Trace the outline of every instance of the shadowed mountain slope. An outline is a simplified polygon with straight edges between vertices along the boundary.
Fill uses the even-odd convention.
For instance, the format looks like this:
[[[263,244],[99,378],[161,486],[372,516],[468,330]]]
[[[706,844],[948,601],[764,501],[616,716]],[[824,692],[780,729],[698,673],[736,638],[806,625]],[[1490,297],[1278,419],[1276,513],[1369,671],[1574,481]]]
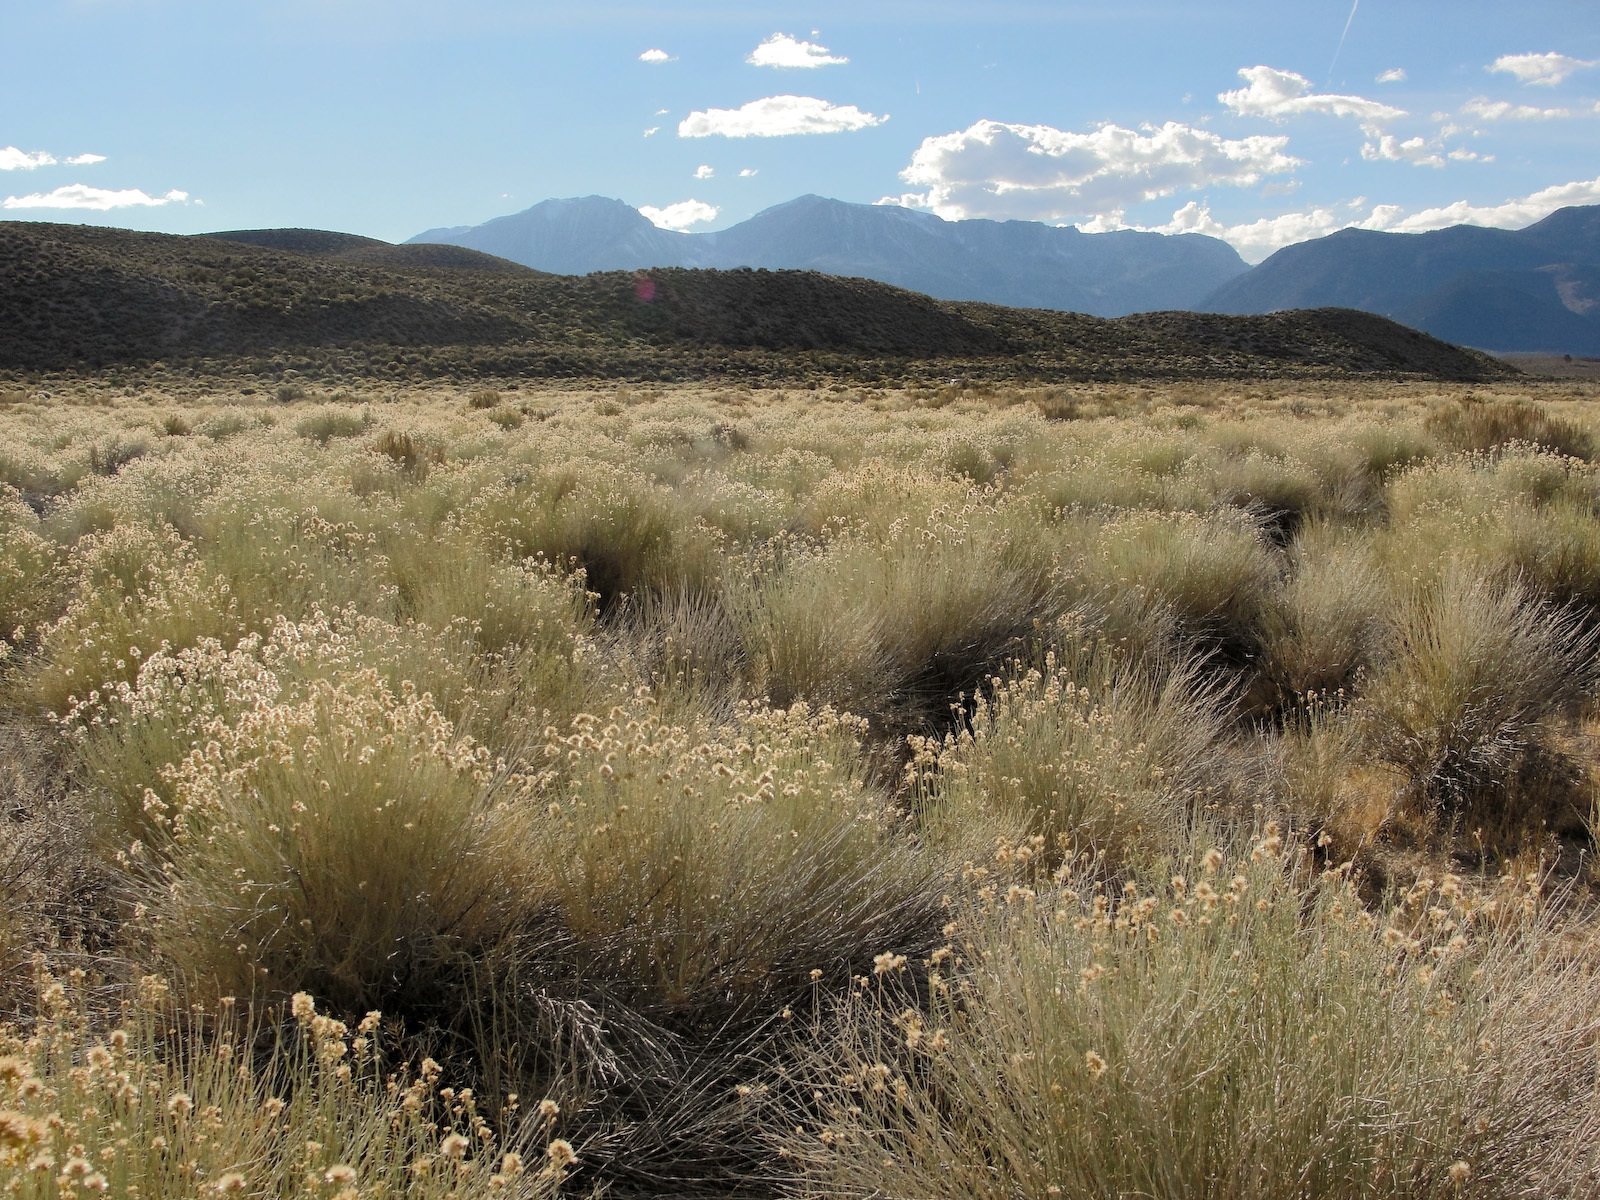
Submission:
[[[1336,310],[1238,318],[1164,312],[1112,320],[1077,314],[941,301],[876,282],[795,271],[672,269],[562,277],[443,247],[399,246],[313,231],[259,231],[192,237],[7,221],[0,224],[0,368],[62,371],[156,362],[218,371],[247,358],[274,358],[323,375],[598,377],[661,380],[719,377],[784,380],[968,377],[1062,379],[1370,374],[1480,379],[1507,373],[1505,365],[1369,315]]]

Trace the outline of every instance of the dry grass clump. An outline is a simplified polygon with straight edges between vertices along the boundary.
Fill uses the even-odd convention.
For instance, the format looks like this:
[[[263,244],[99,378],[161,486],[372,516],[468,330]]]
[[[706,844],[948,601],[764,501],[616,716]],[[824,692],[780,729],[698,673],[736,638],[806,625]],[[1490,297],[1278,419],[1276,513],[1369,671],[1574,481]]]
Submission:
[[[780,705],[796,698],[819,698],[879,717],[896,730],[915,731],[947,722],[950,704],[976,687],[1064,607],[1056,560],[1047,537],[971,498],[956,510],[937,508],[920,522],[893,520],[879,537],[862,528],[819,546],[788,551],[781,570],[764,571],[740,598],[748,626],[756,685]]]
[[[1422,586],[1400,599],[1394,614],[1393,657],[1363,691],[1361,704],[1372,729],[1371,742],[1381,755],[1404,771],[1417,794],[1447,812],[1459,807],[1469,795],[1504,785],[1519,765],[1548,738],[1553,723],[1570,714],[1592,693],[1597,671],[1595,634],[1583,632],[1576,615],[1540,602],[1518,583],[1496,583],[1453,569],[1432,586]]]
[[[1098,530],[1085,567],[1085,580],[1097,589],[1109,618],[1108,630],[1135,645],[1158,649],[1174,642],[1238,662],[1256,653],[1264,617],[1273,605],[1280,569],[1258,523],[1242,512],[1223,511],[1204,518],[1183,512],[1165,517],[1142,512],[1108,521]]]
[[[41,534],[39,519],[12,488],[0,488],[0,671],[15,648],[29,640],[31,628],[50,615],[60,588],[57,547]]]
[[[928,1003],[919,1006],[889,977],[841,1002],[835,1033],[821,1032],[806,1081],[814,1098],[800,1122],[773,1132],[808,1195],[1017,1196],[1171,1195],[1233,1197],[1587,1194],[1594,1165],[1593,974],[1543,949],[1536,886],[1514,881],[1484,902],[1454,877],[1422,881],[1394,903],[1369,912],[1343,873],[1308,873],[1301,858],[1283,862],[1283,840],[1271,827],[1248,857],[1193,853],[1112,889],[1099,884],[990,886],[948,929],[951,941],[929,958]]]
[[[634,471],[596,463],[583,472],[568,465],[547,470],[528,480],[489,488],[473,497],[463,516],[464,529],[501,553],[520,559],[540,557],[563,569],[582,568],[586,584],[608,607],[624,595],[687,589],[694,592],[710,587],[720,571],[719,538],[711,528],[685,519],[677,496]]]
[[[1425,423],[1426,430],[1452,449],[1468,451],[1488,451],[1517,442],[1534,444],[1567,455],[1586,459],[1592,454],[1594,445],[1591,433],[1574,422],[1553,416],[1542,406],[1519,399],[1491,400],[1469,394],[1455,402],[1439,405],[1429,415]]]

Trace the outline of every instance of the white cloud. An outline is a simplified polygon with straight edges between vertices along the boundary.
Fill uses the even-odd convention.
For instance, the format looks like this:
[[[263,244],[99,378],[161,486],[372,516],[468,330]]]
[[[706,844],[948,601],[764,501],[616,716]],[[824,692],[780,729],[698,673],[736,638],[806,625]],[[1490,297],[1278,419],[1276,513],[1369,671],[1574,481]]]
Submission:
[[[1600,176],[1595,179],[1551,186],[1524,197],[1511,199],[1499,205],[1476,206],[1462,200],[1446,206],[1427,209],[1398,219],[1385,227],[1402,232],[1420,232],[1460,224],[1468,224],[1499,228],[1520,228],[1539,220],[1566,206],[1600,204]]]
[[[1170,234],[1199,233],[1227,240],[1247,262],[1258,262],[1280,248],[1351,227],[1399,233],[1419,233],[1461,224],[1513,229],[1525,227],[1566,206],[1600,203],[1600,176],[1592,180],[1557,185],[1495,206],[1474,206],[1465,200],[1408,214],[1403,206],[1379,204],[1368,208],[1364,199],[1228,226],[1215,219],[1206,205],[1191,201],[1175,212],[1170,223],[1158,226],[1127,225],[1117,212],[1078,226],[1088,233],[1127,229]]]
[[[928,190],[882,201],[929,209],[949,219],[984,217],[1051,221],[1105,214],[1177,191],[1210,186],[1253,186],[1266,176],[1287,174],[1301,163],[1284,152],[1288,138],[1259,136],[1229,141],[1211,132],[1173,123],[1141,132],[1108,124],[1090,133],[1067,132],[1041,125],[1016,125],[984,120],[961,132],[925,139],[900,177]]]
[[[1500,56],[1486,70],[1509,74],[1525,85],[1556,86],[1578,71],[1600,65],[1600,60],[1580,60],[1558,53],[1551,52],[1542,54],[1517,54]]]
[[[1567,108],[1550,108],[1546,109],[1525,105],[1516,105],[1506,101],[1490,101],[1485,97],[1476,97],[1462,105],[1461,113],[1491,121],[1509,120],[1563,119],[1573,115]]]
[[[639,61],[647,63],[656,64],[671,62],[677,60],[672,56],[668,55],[665,51],[658,48],[653,48],[647,50],[639,55]]]
[[[694,171],[693,178],[700,180],[707,180],[713,178],[715,173],[713,168],[708,165],[701,165]]]
[[[689,199],[658,208],[651,206],[640,206],[638,211],[659,228],[676,231],[686,230],[689,226],[714,220],[720,211],[718,207],[693,199]]]
[[[1368,161],[1401,161],[1420,166],[1443,167],[1446,161],[1443,155],[1423,137],[1419,136],[1403,141],[1392,135],[1383,135],[1375,142],[1366,142],[1361,149],[1361,157]]]
[[[41,151],[30,153],[24,152],[13,146],[0,148],[0,170],[32,170],[42,166],[54,165],[57,160],[49,153]]]
[[[1160,226],[1125,225],[1119,213],[1077,227],[1086,232],[1108,232],[1123,229],[1169,234],[1201,234],[1228,241],[1248,263],[1258,262],[1284,246],[1329,234],[1354,223],[1331,208],[1315,208],[1306,212],[1294,212],[1228,227],[1214,218],[1208,206],[1191,200],[1174,213],[1170,222]]]
[[[1316,114],[1355,118],[1374,130],[1407,114],[1403,110],[1357,96],[1312,93],[1310,80],[1298,74],[1260,65],[1239,70],[1238,75],[1247,81],[1248,87],[1218,94],[1220,103],[1241,115],[1280,120],[1296,116]]]
[[[779,68],[814,68],[848,63],[849,58],[829,55],[828,48],[812,43],[798,40],[791,35],[775,33],[759,45],[745,60],[752,65]]]
[[[106,156],[92,153],[84,153],[64,159],[66,165],[92,165],[106,160]]]
[[[745,168],[740,170],[739,177],[744,178],[754,177],[758,173],[758,169],[750,168]]]
[[[1404,82],[1407,78],[1407,73],[1404,68],[1397,67],[1381,72],[1375,79],[1375,83],[1387,83]]]
[[[102,211],[130,207],[156,207],[174,203],[184,203],[190,201],[187,193],[175,189],[159,197],[151,197],[139,189],[110,190],[75,184],[58,188],[48,193],[36,193],[21,197],[9,196],[0,202],[0,209],[72,209]]]
[[[863,112],[855,106],[837,106],[813,97],[782,95],[752,101],[737,109],[712,109],[692,112],[678,127],[679,137],[768,137],[807,134],[821,134],[854,131],[882,124],[890,118]]]
[[[654,127],[651,127],[643,131],[643,137],[647,138],[652,136],[659,131],[659,125]]]

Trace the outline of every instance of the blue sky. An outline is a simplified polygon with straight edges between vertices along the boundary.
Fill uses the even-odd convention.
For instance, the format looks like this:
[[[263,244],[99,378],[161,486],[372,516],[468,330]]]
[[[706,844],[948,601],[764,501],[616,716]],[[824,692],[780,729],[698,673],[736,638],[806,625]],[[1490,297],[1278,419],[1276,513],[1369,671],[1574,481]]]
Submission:
[[[398,241],[431,226],[471,224],[559,195],[615,195],[680,228],[717,229],[807,191],[863,203],[895,200],[954,217],[1001,217],[1216,233],[1256,260],[1277,246],[1353,223],[1409,231],[1462,221],[1518,227],[1566,203],[1600,203],[1600,17],[1593,0],[1248,0],[1244,2],[874,3],[636,5],[498,0],[0,0],[6,79],[0,98],[0,217],[77,221],[177,232],[292,225],[340,229]]]

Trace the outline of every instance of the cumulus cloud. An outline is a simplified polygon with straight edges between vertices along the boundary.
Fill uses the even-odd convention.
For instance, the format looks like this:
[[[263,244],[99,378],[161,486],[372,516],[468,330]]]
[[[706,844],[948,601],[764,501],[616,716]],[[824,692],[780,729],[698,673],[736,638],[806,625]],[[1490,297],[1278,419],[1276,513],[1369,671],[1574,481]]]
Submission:
[[[1445,165],[1445,158],[1424,138],[1419,136],[1403,141],[1393,135],[1383,135],[1374,142],[1365,143],[1361,150],[1361,157],[1368,161],[1395,161],[1408,162],[1414,165],[1440,167]]]
[[[1526,105],[1518,105],[1505,101],[1491,101],[1484,97],[1476,97],[1463,104],[1461,113],[1491,121],[1512,120],[1562,119],[1573,115],[1567,108],[1542,108]]]
[[[642,206],[637,210],[659,228],[675,231],[683,231],[692,225],[714,220],[720,211],[718,207],[693,199],[689,199],[662,207]]]
[[[677,60],[672,56],[668,55],[665,51],[658,48],[648,49],[639,55],[639,61],[654,64],[666,63]]]
[[[701,165],[694,171],[694,178],[700,180],[707,180],[713,178],[715,173],[713,168],[708,165]]]
[[[758,172],[758,169],[752,168],[744,168],[739,171],[739,177],[744,178],[754,177]]]
[[[1256,263],[1283,246],[1329,234],[1352,223],[1350,218],[1341,216],[1334,208],[1316,208],[1229,226],[1215,219],[1207,205],[1191,200],[1175,212],[1168,223],[1158,226],[1126,225],[1118,215],[1079,225],[1084,232],[1106,232],[1123,229],[1170,234],[1202,234],[1228,241],[1247,262]]]
[[[775,33],[759,45],[745,60],[751,65],[780,68],[816,68],[829,65],[840,65],[850,62],[847,57],[830,55],[827,47],[799,40],[790,35]]]
[[[737,109],[712,109],[691,112],[678,126],[679,137],[770,137],[809,134],[822,134],[855,131],[885,123],[890,117],[863,112],[855,106],[838,106],[813,97],[782,95],[752,101]]]
[[[1407,73],[1404,68],[1396,67],[1382,72],[1374,79],[1379,84],[1387,83],[1404,82],[1407,78]]]
[[[1234,140],[1174,122],[1142,132],[1107,124],[1090,133],[1067,132],[1043,125],[1019,125],[983,120],[963,131],[925,139],[900,177],[927,190],[881,201],[929,209],[950,220],[977,217],[1055,221],[1104,214],[1178,191],[1210,186],[1253,186],[1267,176],[1287,174],[1301,163],[1285,153],[1286,137],[1257,136]]]
[[[84,153],[67,158],[64,162],[68,165],[92,165],[106,160],[106,156],[92,153]]]
[[[24,152],[13,146],[0,148],[0,170],[31,170],[44,166],[54,165],[57,161],[51,154],[41,151],[30,153]]]
[[[1310,80],[1298,74],[1260,65],[1241,69],[1238,73],[1249,85],[1245,88],[1218,94],[1219,102],[1241,115],[1283,120],[1291,117],[1316,114],[1355,118],[1374,130],[1407,114],[1403,110],[1358,96],[1313,93]]]
[[[9,196],[0,202],[0,209],[70,209],[100,211],[131,207],[157,207],[174,203],[185,203],[189,201],[189,194],[175,189],[161,196],[153,197],[138,189],[110,190],[75,184],[58,188],[48,193],[37,193],[24,196]]]
[[[1255,263],[1284,246],[1329,234],[1348,227],[1403,233],[1421,233],[1464,223],[1497,228],[1522,228],[1566,206],[1600,203],[1600,176],[1592,180],[1556,185],[1498,205],[1476,206],[1464,201],[1409,213],[1403,206],[1380,204],[1368,207],[1363,199],[1229,226],[1214,218],[1207,205],[1192,201],[1176,211],[1168,224],[1153,226],[1128,225],[1115,213],[1078,226],[1088,233],[1128,229],[1170,234],[1199,233],[1229,241],[1246,261]]]
[[[1523,197],[1511,199],[1499,205],[1475,206],[1464,200],[1399,217],[1384,227],[1402,232],[1421,232],[1459,224],[1468,224],[1499,228],[1520,228],[1539,220],[1564,207],[1600,203],[1600,175],[1594,179],[1551,186]]]
[[[1579,60],[1563,54],[1551,52],[1540,54],[1517,54],[1501,56],[1486,68],[1490,71],[1509,74],[1525,85],[1556,86],[1578,71],[1600,65],[1600,60]]]
[[[643,137],[648,138],[652,136],[659,131],[660,127],[658,126],[648,128],[643,131]]]

